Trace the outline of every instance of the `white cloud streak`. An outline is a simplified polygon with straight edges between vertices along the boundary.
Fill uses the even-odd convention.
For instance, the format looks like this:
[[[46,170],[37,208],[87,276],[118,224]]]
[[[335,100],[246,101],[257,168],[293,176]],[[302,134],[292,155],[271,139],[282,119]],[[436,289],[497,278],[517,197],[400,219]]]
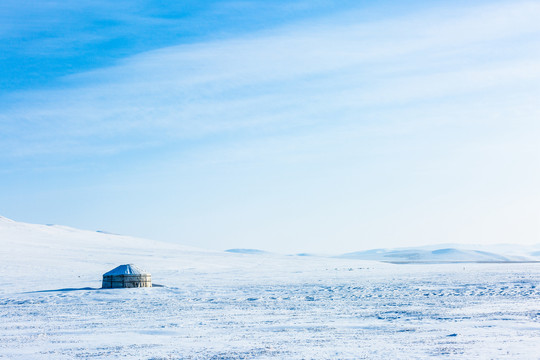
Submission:
[[[540,16],[540,5],[536,2],[511,2],[487,6],[463,8],[456,10],[435,9],[419,14],[410,14],[401,18],[364,24],[338,18],[260,33],[244,38],[172,47],[146,53],[123,60],[116,66],[65,78],[64,88],[14,94],[3,100],[5,107],[0,114],[0,150],[4,159],[46,156],[68,152],[74,156],[98,153],[104,148],[121,152],[142,146],[158,146],[185,139],[200,139],[227,134],[248,138],[255,132],[261,135],[284,136],[297,129],[313,126],[324,132],[344,126],[363,125],[377,113],[385,112],[385,122],[399,115],[397,108],[411,106],[421,109],[424,103],[437,102],[448,109],[454,101],[461,106],[473,106],[475,101],[489,97],[497,102],[519,92],[524,97],[539,96],[540,60],[540,27],[537,21]],[[499,104],[492,103],[494,112]]]

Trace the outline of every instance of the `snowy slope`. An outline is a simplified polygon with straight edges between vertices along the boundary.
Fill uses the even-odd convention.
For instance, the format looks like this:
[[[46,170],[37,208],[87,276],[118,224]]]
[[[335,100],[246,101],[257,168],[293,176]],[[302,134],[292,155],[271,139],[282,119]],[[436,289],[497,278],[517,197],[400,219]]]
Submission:
[[[250,278],[251,271],[277,267],[284,269],[283,276],[288,275],[290,257],[263,252],[256,253],[261,256],[251,256],[251,252],[244,253],[213,251],[181,245],[101,232],[82,230],[56,225],[44,225],[21,223],[0,216],[0,271],[6,282],[0,289],[0,293],[15,290],[24,291],[67,288],[100,287],[103,274],[119,265],[131,263],[141,267],[151,273],[153,281],[159,284],[172,285],[180,285],[185,274],[203,274],[210,277],[216,274],[233,274],[240,281]],[[320,259],[309,262],[322,268],[338,260]],[[293,265],[302,267],[305,262],[298,261]],[[275,276],[279,276],[279,272],[270,271]]]
[[[151,272],[153,281],[157,283],[164,283],[166,278],[181,281],[182,275],[176,276],[185,272],[202,272],[206,274],[247,271],[251,268],[261,266],[262,260],[243,259],[244,255],[212,251],[169,243],[99,232],[82,230],[56,225],[43,225],[23,223],[0,217],[0,274],[4,275],[5,283],[0,289],[0,293],[14,290],[23,291],[67,288],[100,287],[103,274],[119,265],[133,263]]]

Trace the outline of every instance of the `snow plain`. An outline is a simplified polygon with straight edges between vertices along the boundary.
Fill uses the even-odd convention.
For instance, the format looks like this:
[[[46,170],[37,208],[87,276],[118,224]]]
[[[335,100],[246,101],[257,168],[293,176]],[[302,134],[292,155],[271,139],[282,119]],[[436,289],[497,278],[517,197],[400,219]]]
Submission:
[[[25,224],[0,217],[0,272],[2,279],[0,290],[0,359],[284,359],[421,359],[436,358],[459,359],[540,359],[540,264],[392,264],[354,259],[215,252],[110,234],[78,230],[66,227]],[[153,282],[165,286],[150,288],[101,290],[101,275],[119,264],[134,263],[151,273]]]

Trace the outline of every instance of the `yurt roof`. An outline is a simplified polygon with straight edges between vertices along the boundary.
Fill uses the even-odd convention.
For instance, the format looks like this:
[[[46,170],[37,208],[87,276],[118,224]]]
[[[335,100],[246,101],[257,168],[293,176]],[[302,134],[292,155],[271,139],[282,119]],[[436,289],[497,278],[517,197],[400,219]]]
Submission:
[[[124,264],[126,265],[121,265],[104,274],[104,276],[109,275],[132,275],[143,274],[147,274],[147,272],[136,266],[132,264]]]

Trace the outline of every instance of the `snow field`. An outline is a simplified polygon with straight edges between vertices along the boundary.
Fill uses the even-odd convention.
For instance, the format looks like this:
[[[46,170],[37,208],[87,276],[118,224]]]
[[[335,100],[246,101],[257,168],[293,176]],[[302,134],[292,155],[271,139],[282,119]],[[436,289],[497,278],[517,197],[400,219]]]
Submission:
[[[530,264],[495,265],[475,264],[462,269],[464,265],[378,266],[355,268],[325,268],[305,262],[290,275],[278,267],[273,273],[265,269],[248,277],[240,272],[208,273],[193,270],[180,272],[167,280],[174,284],[168,287],[141,289],[60,291],[7,294],[0,298],[0,356],[11,359],[49,358],[62,359],[85,358],[137,359],[213,359],[290,358],[294,359],[423,358],[464,358],[473,359],[504,358],[537,359],[540,336],[540,293],[537,287],[539,268]]]

